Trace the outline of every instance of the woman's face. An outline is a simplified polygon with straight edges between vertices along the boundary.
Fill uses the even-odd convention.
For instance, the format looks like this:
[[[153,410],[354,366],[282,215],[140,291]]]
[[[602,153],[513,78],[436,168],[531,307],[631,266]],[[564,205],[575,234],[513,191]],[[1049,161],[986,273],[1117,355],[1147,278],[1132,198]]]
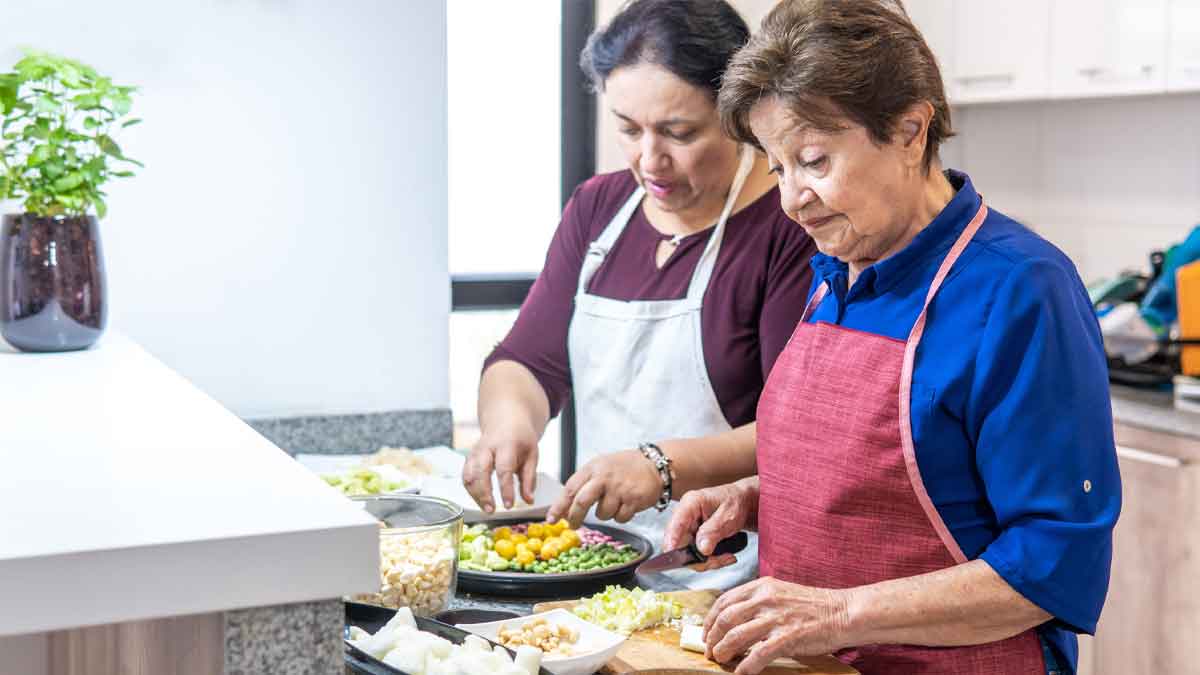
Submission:
[[[661,66],[642,63],[615,69],[605,81],[605,95],[611,112],[617,119],[620,145],[628,165],[655,205],[663,211],[684,215],[691,211],[705,211],[724,202],[736,165],[739,145],[723,134],[710,92],[685,82]]]
[[[907,213],[912,203],[912,149],[898,142],[875,145],[865,127],[843,120],[844,130],[832,133],[822,132],[801,124],[775,96],[758,102],[750,111],[749,120],[752,131],[766,151],[770,168],[778,177],[783,210],[812,237],[819,250],[861,269],[886,256],[911,227]]]

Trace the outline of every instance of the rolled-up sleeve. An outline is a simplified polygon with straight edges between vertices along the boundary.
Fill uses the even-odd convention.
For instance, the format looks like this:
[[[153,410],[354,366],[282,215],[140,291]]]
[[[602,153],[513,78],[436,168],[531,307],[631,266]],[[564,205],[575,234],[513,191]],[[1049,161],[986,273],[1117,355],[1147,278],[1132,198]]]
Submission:
[[[1115,449],[1106,363],[1098,325],[1081,283],[1066,259],[1023,261],[1007,276],[987,314],[965,421],[976,442],[976,463],[1000,530],[997,537],[980,557],[1017,591],[1076,632],[1094,633],[1109,583],[1113,528],[1120,512],[1121,487]]]

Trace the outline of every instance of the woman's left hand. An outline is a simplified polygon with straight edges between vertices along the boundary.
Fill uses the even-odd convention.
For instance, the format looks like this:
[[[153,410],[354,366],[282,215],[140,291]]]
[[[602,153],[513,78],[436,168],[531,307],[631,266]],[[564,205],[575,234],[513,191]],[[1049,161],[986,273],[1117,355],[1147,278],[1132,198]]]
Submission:
[[[579,526],[592,505],[596,505],[596,518],[600,520],[614,519],[621,523],[627,522],[639,512],[655,505],[663,491],[657,468],[639,451],[634,448],[594,458],[568,480],[561,495],[548,511],[547,519],[552,522],[564,517],[574,529]]]
[[[716,602],[706,617],[704,628],[707,657],[718,662],[728,662],[746,654],[736,670],[736,675],[753,675],[762,671],[777,658],[828,654],[850,645],[847,639],[848,618],[846,591],[807,587],[782,581],[769,577],[763,577],[724,593]]]

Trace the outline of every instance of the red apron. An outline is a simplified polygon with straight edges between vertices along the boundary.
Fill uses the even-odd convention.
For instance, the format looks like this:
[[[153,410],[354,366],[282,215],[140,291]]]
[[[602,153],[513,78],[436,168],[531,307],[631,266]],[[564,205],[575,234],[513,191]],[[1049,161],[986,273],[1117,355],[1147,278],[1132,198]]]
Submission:
[[[947,255],[931,284],[924,307],[906,342],[825,323],[805,323],[826,292],[823,285],[813,297],[802,321],[771,371],[757,410],[757,463],[760,480],[760,574],[812,587],[845,588],[938,571],[967,561],[928,496],[916,461],[910,419],[911,384],[915,353],[923,333],[928,306],[951,268],[984,220],[987,207],[982,206]],[[838,654],[839,658],[867,675],[960,675],[1045,674],[1045,667],[1039,639],[1033,629],[1003,641],[967,647],[929,647],[898,645],[866,645]]]

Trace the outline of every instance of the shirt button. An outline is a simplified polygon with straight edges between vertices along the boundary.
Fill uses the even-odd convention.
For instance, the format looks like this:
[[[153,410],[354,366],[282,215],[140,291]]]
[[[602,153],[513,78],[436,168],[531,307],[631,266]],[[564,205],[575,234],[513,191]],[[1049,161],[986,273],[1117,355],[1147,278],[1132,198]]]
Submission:
[[[1090,480],[1083,480],[1083,489],[1085,493],[1089,493],[1092,489],[1092,484]]]

